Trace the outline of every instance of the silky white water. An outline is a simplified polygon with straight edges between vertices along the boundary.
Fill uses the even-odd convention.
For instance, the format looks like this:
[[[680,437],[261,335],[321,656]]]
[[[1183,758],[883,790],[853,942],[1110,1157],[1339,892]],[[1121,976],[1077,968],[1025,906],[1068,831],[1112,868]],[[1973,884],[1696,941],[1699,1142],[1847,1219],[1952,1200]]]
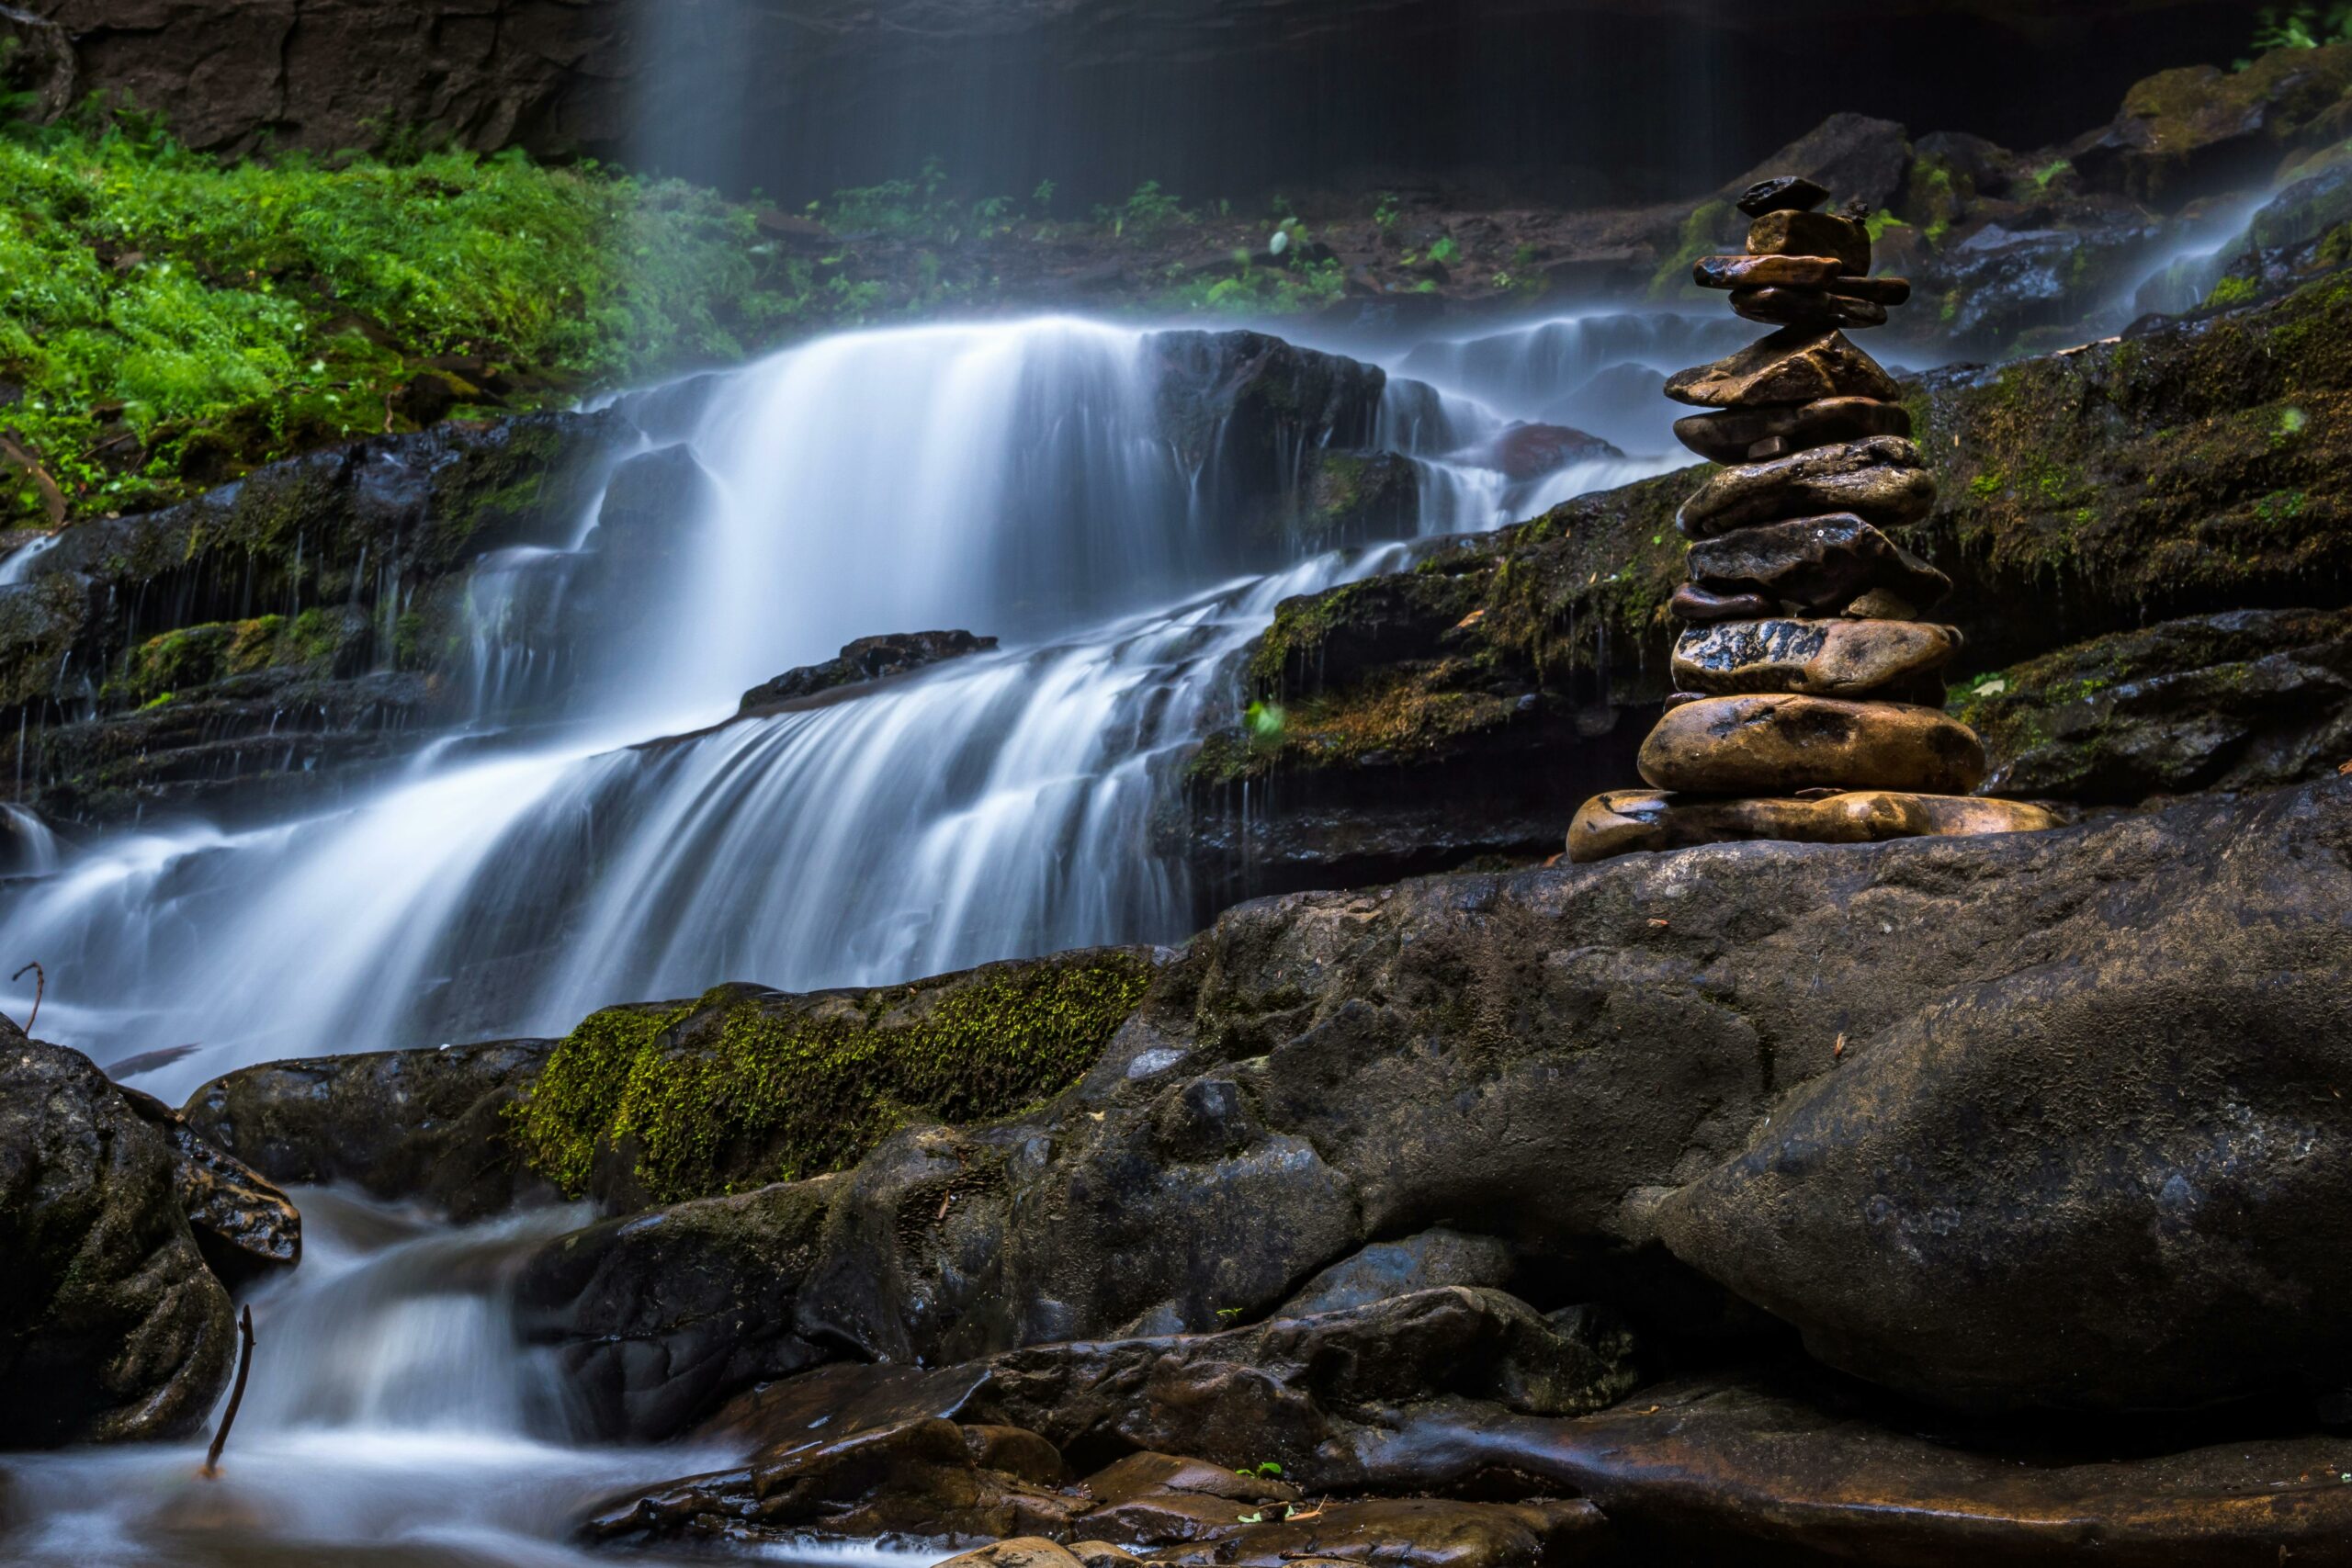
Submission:
[[[181,1045],[198,1047],[141,1082],[169,1099],[231,1067],[265,1059],[567,1030],[595,1007],[750,980],[789,988],[886,983],[999,958],[1115,941],[1177,941],[1195,919],[1182,865],[1153,835],[1172,762],[1280,600],[1400,564],[1396,546],[1316,555],[1269,574],[1234,576],[1267,547],[1220,513],[1219,446],[1178,442],[1159,397],[1152,334],[1066,319],[844,334],[784,354],[726,378],[691,441],[706,492],[673,558],[632,587],[645,601],[637,639],[560,660],[511,630],[596,547],[593,515],[568,543],[494,558],[474,578],[473,728],[489,732],[570,681],[569,719],[527,746],[431,745],[401,777],[344,809],[239,832],[182,823],[115,836],[0,890],[0,950],[48,966],[40,1031],[107,1062]],[[1419,457],[1421,535],[1492,526],[1578,492],[1659,471],[1673,457],[1587,462],[1523,484],[1464,458],[1506,424],[1487,407],[1395,380],[1367,440]],[[690,733],[730,716],[744,689],[862,635],[950,626],[1003,637],[1005,645],[845,700]]]
[[[579,1517],[601,1500],[631,1487],[741,1461],[731,1450],[579,1447],[562,1382],[548,1353],[519,1341],[509,1301],[510,1280],[532,1249],[587,1217],[567,1208],[454,1232],[328,1190],[296,1191],[305,1221],[305,1259],[290,1277],[252,1294],[257,1352],[217,1481],[199,1480],[204,1441],[0,1459],[0,1560],[19,1568],[257,1568],[257,1564],[367,1564],[373,1568],[566,1568],[610,1560],[567,1543]],[[940,1555],[865,1550],[793,1550],[788,1561],[854,1568],[922,1568]]]

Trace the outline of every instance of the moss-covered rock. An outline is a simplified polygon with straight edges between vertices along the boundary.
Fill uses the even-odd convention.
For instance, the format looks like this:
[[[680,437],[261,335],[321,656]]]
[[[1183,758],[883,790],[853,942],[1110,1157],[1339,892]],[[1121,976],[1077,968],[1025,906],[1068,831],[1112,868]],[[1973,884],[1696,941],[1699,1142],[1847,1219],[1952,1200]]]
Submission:
[[[1141,998],[1155,962],[1148,950],[1105,949],[989,965],[905,986],[794,995],[750,986],[723,986],[690,1001],[621,1006],[593,1014],[557,1047],[515,1119],[526,1160],[564,1190],[627,1207],[734,1191],[843,1168],[912,1119],[987,1120],[1023,1108],[1064,1089],[1082,1074]]]
[[[2251,610],[2181,619],[2102,637],[1979,677],[1954,694],[1954,712],[1984,738],[1995,764],[1989,786],[2004,794],[2128,805],[2162,793],[2269,786],[2324,776],[2352,757],[2352,611]]]
[[[2352,44],[2310,49],[2277,48],[2236,72],[2205,64],[2165,71],[2132,87],[2115,121],[2067,149],[2075,169],[2094,187],[2175,206],[2197,196],[2267,178],[2289,155],[2325,137],[2338,123],[2331,114],[2352,90]]]

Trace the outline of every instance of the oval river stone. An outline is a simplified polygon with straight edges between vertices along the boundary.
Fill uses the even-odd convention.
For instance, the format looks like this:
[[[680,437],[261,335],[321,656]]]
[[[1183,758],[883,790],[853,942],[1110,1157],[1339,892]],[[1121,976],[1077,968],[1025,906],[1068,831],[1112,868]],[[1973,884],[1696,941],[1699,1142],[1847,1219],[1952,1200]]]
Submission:
[[[1835,697],[1857,697],[1941,670],[1957,654],[1962,641],[1955,628],[1912,621],[1864,619],[1766,619],[1734,621],[1688,630],[1678,640],[1672,655],[1672,677],[1679,690],[1714,694],[1784,692]]]
[[[1950,580],[1936,569],[1912,556],[1870,523],[1848,513],[1741,529],[1690,547],[1687,558],[1692,582],[1711,596],[1758,594],[1811,614],[1836,613],[1871,593],[1885,592],[1916,608],[1930,607],[1950,592]]]
[[[1674,423],[1674,434],[1686,446],[1712,461],[1727,464],[1742,464],[1757,442],[1780,438],[1795,451],[1879,435],[1909,436],[1913,431],[1910,414],[1902,404],[1852,397],[1826,399],[1793,406],[1733,411],[1686,416]]]
[[[1893,402],[1900,399],[1900,389],[1887,372],[1839,332],[1791,327],[1776,332],[1736,354],[1712,364],[1679,372],[1667,382],[1666,396],[1677,401],[1699,407],[1746,408],[1809,402],[1828,398],[1860,397]]]
[[[1644,779],[1657,789],[1707,795],[1787,795],[1814,788],[1908,791],[1966,795],[1983,781],[1986,764],[1981,742],[1972,730],[1938,710],[1920,706],[1779,694],[1711,697],[1669,710],[1643,743],[1637,765]]]

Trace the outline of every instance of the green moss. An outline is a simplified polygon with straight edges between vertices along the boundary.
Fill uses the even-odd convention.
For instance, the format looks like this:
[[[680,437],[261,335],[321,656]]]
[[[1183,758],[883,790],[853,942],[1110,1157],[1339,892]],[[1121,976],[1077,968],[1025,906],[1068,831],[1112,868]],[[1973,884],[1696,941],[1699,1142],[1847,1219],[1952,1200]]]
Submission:
[[[1690,268],[1698,259],[1724,248],[1726,226],[1736,217],[1736,209],[1727,201],[1717,199],[1703,203],[1684,220],[1673,250],[1661,260],[1649,283],[1649,293],[1654,297],[1665,297],[1689,286]]]
[[[274,670],[321,677],[333,674],[345,649],[355,641],[358,631],[345,614],[314,608],[291,618],[273,615],[239,622],[212,623],[168,631],[131,649],[104,694],[107,700],[154,708],[159,695],[184,694],[223,680]]]
[[[2258,286],[2252,278],[2241,276],[2225,276],[2217,283],[2209,294],[2204,303],[2207,309],[2223,309],[2245,303],[2254,299],[2258,294]]]
[[[603,1151],[630,1150],[637,1178],[658,1201],[675,1201],[845,1168],[914,1116],[966,1121],[1001,1117],[1061,1090],[1081,1076],[1143,997],[1152,969],[1136,952],[1107,950],[997,965],[907,987],[796,998],[747,987],[723,987],[693,1002],[619,1008],[592,1015],[558,1047],[529,1100],[515,1111],[514,1134],[528,1163],[567,1192],[582,1192]]]

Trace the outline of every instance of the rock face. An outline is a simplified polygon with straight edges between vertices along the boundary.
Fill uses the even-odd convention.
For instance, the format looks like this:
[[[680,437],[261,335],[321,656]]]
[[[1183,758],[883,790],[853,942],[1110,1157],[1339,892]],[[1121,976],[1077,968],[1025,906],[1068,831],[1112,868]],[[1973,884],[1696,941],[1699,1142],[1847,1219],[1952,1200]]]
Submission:
[[[2340,916],[2352,891],[2346,834],[2352,784],[2236,807],[2203,807],[2113,830],[2086,873],[2111,939],[1952,992],[1872,1036],[1859,1059],[1792,1098],[1747,1151],[1664,1202],[1660,1224],[1678,1255],[1803,1327],[1814,1354],[1869,1380],[1952,1404],[2143,1409],[2191,1405],[2285,1386],[2324,1391],[2352,1382],[2352,1320],[2335,1307],[2352,1285],[2339,1253],[2317,1242],[2306,1220],[2352,1183],[2352,1117],[2324,1087],[2347,1070],[2338,1053],[2352,1003],[2323,979],[2352,956]],[[2134,887],[2150,850],[2202,839],[2156,897]]]
[[[182,1437],[201,1425],[228,1373],[234,1347],[229,1297],[207,1268],[181,1204],[172,1149],[81,1055],[28,1039],[12,1028],[0,1047],[0,1250],[9,1260],[0,1289],[0,1400],[12,1414],[11,1443],[41,1446]]]
[[[878,636],[857,639],[843,647],[836,659],[819,665],[795,669],[745,693],[739,711],[749,713],[846,687],[905,674],[949,660],[995,649],[999,639],[959,630]]]
[[[553,1043],[522,1041],[281,1062],[238,1070],[198,1089],[182,1111],[190,1130],[277,1181],[307,1185],[350,1184],[381,1201],[424,1203],[462,1224],[554,1196],[548,1186],[521,1167],[508,1140],[507,1114],[542,1071]]]
[[[175,1191],[200,1250],[215,1275],[232,1287],[299,1264],[301,1254],[301,1216],[286,1194],[192,1128],[180,1113],[138,1090],[117,1087],[135,1114],[159,1133],[172,1152]]]

